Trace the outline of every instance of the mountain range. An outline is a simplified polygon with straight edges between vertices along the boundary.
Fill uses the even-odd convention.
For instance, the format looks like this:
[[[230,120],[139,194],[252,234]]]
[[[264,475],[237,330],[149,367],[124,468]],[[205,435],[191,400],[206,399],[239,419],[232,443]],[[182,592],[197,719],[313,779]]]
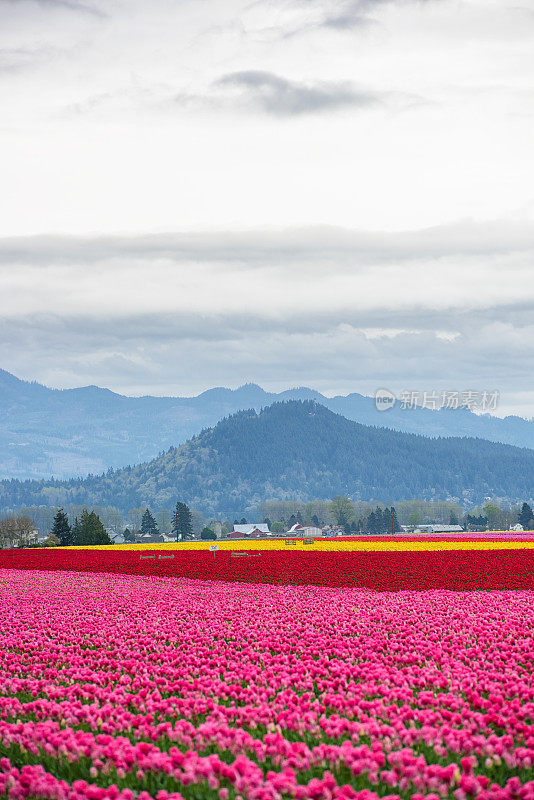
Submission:
[[[141,506],[172,509],[178,499],[206,514],[231,517],[240,514],[264,500],[299,500],[328,499],[340,492],[356,500],[395,502],[408,499],[449,500],[474,505],[489,497],[514,501],[531,500],[534,486],[534,450],[465,437],[434,438],[362,425],[334,413],[315,401],[291,401],[273,403],[258,413],[253,409],[238,412],[182,444],[145,463],[81,479],[42,481],[0,481],[0,510],[37,505],[58,505],[115,506],[122,512]]]
[[[373,398],[356,393],[328,398],[309,388],[301,387],[278,393],[267,392],[255,384],[247,384],[237,389],[212,388],[194,397],[128,397],[94,386],[60,390],[21,380],[8,372],[0,370],[0,478],[68,478],[104,472],[110,467],[117,468],[146,461],[173,446],[180,445],[203,429],[214,426],[219,420],[240,410],[253,409],[257,411],[276,402],[288,400],[313,400],[334,412],[359,423],[432,437],[468,436],[534,449],[534,421],[515,416],[500,418],[486,414],[480,415],[466,409],[402,409],[398,403],[386,412],[377,411]]]

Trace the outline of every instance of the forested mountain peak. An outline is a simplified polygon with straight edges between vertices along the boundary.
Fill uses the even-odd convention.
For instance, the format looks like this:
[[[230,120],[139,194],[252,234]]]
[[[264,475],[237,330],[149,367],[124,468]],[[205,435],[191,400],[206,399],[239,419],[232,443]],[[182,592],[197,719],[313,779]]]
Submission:
[[[204,430],[181,446],[173,447],[153,460],[88,478],[65,481],[0,481],[0,508],[9,509],[38,504],[57,505],[77,504],[117,506],[123,512],[134,506],[149,506],[154,509],[174,507],[177,497],[205,513],[218,515],[239,513],[263,500],[298,500],[327,499],[336,494],[345,494],[355,500],[381,501],[386,503],[415,498],[451,500],[475,504],[490,496],[516,501],[531,498],[534,481],[534,451],[467,437],[433,438],[359,424],[332,412],[315,400],[275,402],[261,411],[249,408],[225,417],[215,426]]]

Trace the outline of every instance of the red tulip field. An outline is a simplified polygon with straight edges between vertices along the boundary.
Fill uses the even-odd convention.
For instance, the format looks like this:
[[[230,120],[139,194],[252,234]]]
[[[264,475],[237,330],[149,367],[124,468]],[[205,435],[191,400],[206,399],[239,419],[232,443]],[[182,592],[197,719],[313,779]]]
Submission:
[[[363,587],[379,590],[430,590],[534,589],[534,538],[527,534],[516,537],[506,534],[491,532],[483,535],[387,537],[341,537],[329,540],[309,539],[238,541],[219,540],[216,545],[201,541],[160,544],[138,544],[0,550],[0,568],[105,573],[128,575],[140,574],[154,576],[252,583],[306,585],[345,587]]]
[[[0,792],[13,800],[169,800],[211,798],[218,800],[278,800],[284,798],[381,798],[509,800],[534,798],[534,591],[454,591],[443,590],[378,592],[365,588],[255,584],[158,576],[4,569],[0,570],[1,629],[0,724]]]

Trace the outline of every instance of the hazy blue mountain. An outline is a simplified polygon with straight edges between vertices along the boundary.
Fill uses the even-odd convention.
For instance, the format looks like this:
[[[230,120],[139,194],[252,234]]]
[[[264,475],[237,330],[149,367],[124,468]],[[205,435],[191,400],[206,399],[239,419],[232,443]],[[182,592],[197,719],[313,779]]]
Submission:
[[[147,460],[170,447],[184,442],[204,428],[213,426],[222,418],[237,411],[250,408],[258,410],[279,400],[312,399],[349,419],[371,425],[431,436],[473,436],[499,442],[534,448],[534,422],[513,416],[502,419],[488,415],[477,415],[467,410],[432,411],[427,409],[403,410],[398,406],[386,412],[377,412],[373,399],[356,393],[328,398],[308,388],[295,388],[278,394],[267,392],[255,384],[247,384],[237,389],[213,388],[195,397],[128,397],[94,386],[63,390],[50,389],[34,382],[25,382],[0,369],[0,477],[29,478],[56,477],[61,478],[99,473],[111,467],[115,468]]]
[[[258,413],[252,410],[238,412],[185,443],[148,462],[101,475],[67,481],[0,481],[0,509],[15,509],[23,506],[76,504],[115,506],[126,513],[131,507],[172,508],[178,499],[208,514],[229,515],[239,514],[265,499],[327,499],[338,493],[347,494],[354,499],[389,502],[413,498],[453,500],[471,504],[483,501],[485,497],[506,498],[515,502],[532,498],[534,482],[534,451],[472,438],[432,438],[361,425],[334,413],[312,401],[288,401],[273,404]]]

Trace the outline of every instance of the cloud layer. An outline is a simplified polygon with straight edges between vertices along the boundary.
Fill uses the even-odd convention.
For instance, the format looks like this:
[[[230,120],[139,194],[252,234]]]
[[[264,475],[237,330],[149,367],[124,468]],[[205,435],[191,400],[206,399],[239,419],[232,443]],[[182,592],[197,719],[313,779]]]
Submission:
[[[531,280],[534,251],[534,227],[529,223],[462,223],[427,230],[378,234],[327,228],[294,229],[238,233],[158,234],[129,237],[22,237],[0,240],[0,295],[5,299],[0,331],[0,363],[15,373],[56,386],[96,383],[127,393],[188,394],[216,384],[235,385],[250,379],[275,390],[302,383],[328,392],[373,391],[384,384],[394,390],[500,390],[503,413],[516,411],[530,417],[529,399],[534,389],[534,285]]]
[[[361,108],[380,102],[380,94],[355,90],[351,85],[328,82],[308,85],[289,80],[269,72],[256,70],[235,72],[225,75],[217,80],[216,86],[225,88],[229,87],[237,89],[239,93],[238,99],[244,101],[246,105],[253,105],[270,114],[287,116],[318,112],[327,109],[334,109],[346,106]]]

